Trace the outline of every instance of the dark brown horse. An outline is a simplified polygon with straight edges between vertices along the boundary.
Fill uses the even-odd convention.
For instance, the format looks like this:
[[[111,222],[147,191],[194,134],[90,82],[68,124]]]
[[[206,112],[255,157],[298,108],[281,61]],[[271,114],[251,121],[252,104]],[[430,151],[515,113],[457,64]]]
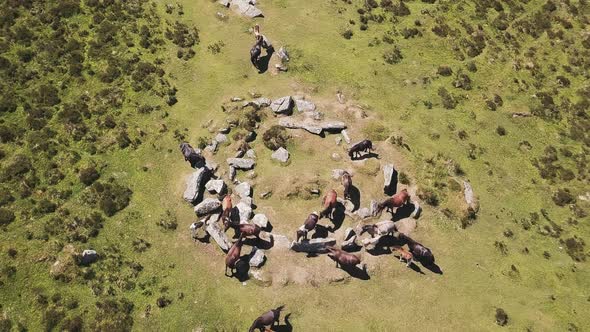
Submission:
[[[352,186],[352,177],[348,172],[344,172],[342,175],[341,182],[344,188],[344,198],[350,200],[350,190]]]
[[[183,154],[185,161],[188,161],[191,165],[191,167],[198,168],[203,167],[205,164],[205,158],[195,151],[195,149],[188,143],[184,142],[179,145],[182,154]]]
[[[230,227],[234,229],[237,235],[245,237],[252,236],[259,237],[260,231],[261,233],[261,229],[258,225],[252,224],[235,224],[229,221],[226,225],[226,230]]]
[[[399,238],[406,241],[411,252],[414,257],[421,262],[426,265],[431,265],[435,263],[435,259],[430,249],[426,247],[414,240],[402,233],[399,236]]]
[[[331,247],[326,247],[329,251],[328,256],[332,258],[332,259],[336,261],[336,267],[342,266],[343,267],[353,267],[360,264],[361,260],[358,256],[347,252],[337,248]]]
[[[370,153],[373,148],[372,146],[372,142],[369,140],[364,140],[355,144],[349,149],[348,154],[351,159],[353,159],[356,157],[360,156],[361,151],[362,152],[368,152]]]
[[[378,204],[377,208],[376,215],[380,215],[380,214],[385,207],[388,212],[393,212],[393,208],[401,207],[407,204],[410,200],[410,196],[406,189],[404,189],[399,192],[391,197]]]
[[[231,200],[231,195],[227,194],[223,199],[222,204],[222,212],[219,216],[217,222],[221,219],[225,226],[225,231],[227,230],[229,226],[228,226],[231,221],[231,212],[233,208],[232,199]]]
[[[306,219],[304,223],[297,232],[297,241],[298,243],[301,237],[302,237],[307,240],[307,235],[309,231],[313,230],[316,226],[319,219],[317,212],[312,212]]]
[[[232,276],[234,275],[234,270],[236,266],[236,264],[239,259],[241,255],[242,241],[242,237],[241,235],[238,239],[232,246],[229,250],[226,256],[225,261],[226,266],[225,271],[225,275],[227,276],[231,276],[227,274],[228,268],[229,268],[232,273],[231,277]]]
[[[331,218],[337,202],[337,195],[336,191],[332,188],[324,197],[322,202],[323,206],[323,210],[321,211],[319,217],[321,218],[330,216],[329,217]]]
[[[261,49],[263,41],[263,40],[262,36],[258,36],[256,42],[256,44],[251,48],[250,53],[250,58],[252,63],[256,69],[260,69],[258,63],[259,58],[261,54]]]
[[[279,323],[280,315],[281,312],[284,308],[284,304],[263,314],[257,318],[252,324],[248,332],[254,332],[255,328],[262,332],[267,331],[266,326],[271,326]]]

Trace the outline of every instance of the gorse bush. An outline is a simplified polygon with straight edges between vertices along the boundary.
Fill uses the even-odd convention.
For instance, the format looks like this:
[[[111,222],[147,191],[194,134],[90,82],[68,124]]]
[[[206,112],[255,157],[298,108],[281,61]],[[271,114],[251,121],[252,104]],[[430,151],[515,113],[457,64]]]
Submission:
[[[273,151],[281,147],[286,148],[289,141],[290,137],[287,132],[282,126],[274,125],[264,132],[263,137],[263,141],[265,146],[269,149]]]

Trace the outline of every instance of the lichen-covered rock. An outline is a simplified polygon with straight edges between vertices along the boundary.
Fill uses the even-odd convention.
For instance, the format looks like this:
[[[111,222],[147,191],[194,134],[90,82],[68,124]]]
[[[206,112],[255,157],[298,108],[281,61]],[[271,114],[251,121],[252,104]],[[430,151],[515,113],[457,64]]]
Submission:
[[[295,99],[295,104],[299,112],[312,112],[316,110],[316,106],[313,102],[302,99]]]
[[[208,192],[212,194],[220,194],[224,192],[226,188],[226,186],[223,180],[219,179],[217,180],[211,180],[206,183],[205,187]]]
[[[252,251],[249,256],[249,262],[250,266],[258,268],[262,266],[264,263],[266,258],[265,255],[264,250],[258,249],[257,247],[253,247]]]
[[[252,214],[252,206],[244,202],[240,201],[236,206],[239,212],[239,215],[240,223],[248,223]]]
[[[385,188],[389,188],[391,185],[393,180],[393,176],[395,171],[394,165],[392,164],[386,164],[384,165],[383,165],[384,185]]]
[[[202,167],[196,171],[191,174],[188,178],[186,182],[186,188],[183,194],[183,198],[189,203],[194,204],[198,202],[199,197],[202,192],[202,189],[209,177],[210,173],[206,167]]]
[[[237,169],[248,170],[252,169],[255,165],[255,161],[253,159],[245,158],[229,158],[225,161],[227,161],[228,165],[232,166]]]
[[[249,183],[247,182],[243,182],[234,187],[235,192],[240,196],[240,198],[250,197],[251,195],[251,187]]]
[[[221,203],[219,200],[212,198],[207,198],[204,200],[196,206],[195,206],[194,210],[197,216],[202,216],[210,214],[215,211],[221,207]]]
[[[219,226],[217,222],[215,222],[217,218],[211,217],[207,223],[205,230],[218,245],[223,251],[227,252],[232,245],[231,241]]]
[[[292,96],[284,96],[286,97],[279,98],[273,101],[270,106],[274,113],[285,114],[290,114],[292,110],[293,106],[293,101],[291,97]]]
[[[283,163],[287,162],[290,156],[288,151],[282,147],[280,147],[272,153],[271,157],[274,159],[279,161]]]
[[[250,150],[246,151],[246,157],[252,159],[256,159],[256,155],[254,150],[252,149],[248,149]]]
[[[268,219],[265,214],[257,214],[252,218],[252,222],[256,225],[257,225],[263,229],[266,229],[268,226]]]
[[[341,131],[342,138],[344,139],[347,144],[350,144],[351,142],[351,140],[346,129],[345,129]]]

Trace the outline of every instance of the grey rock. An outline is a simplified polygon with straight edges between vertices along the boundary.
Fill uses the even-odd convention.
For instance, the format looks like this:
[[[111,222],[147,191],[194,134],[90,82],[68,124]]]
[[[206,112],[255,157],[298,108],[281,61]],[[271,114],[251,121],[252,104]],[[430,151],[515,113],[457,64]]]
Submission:
[[[235,191],[241,198],[250,197],[251,195],[251,187],[249,183],[247,182],[243,182],[241,183],[235,187]]]
[[[347,144],[350,144],[351,142],[351,140],[346,129],[345,129],[341,131],[342,138],[344,139]]]
[[[228,165],[232,166],[237,169],[248,170],[252,169],[255,165],[255,161],[253,159],[245,158],[228,158],[227,161]]]
[[[233,97],[229,100],[231,100],[231,102],[238,102],[243,101],[243,98],[239,97]]]
[[[213,153],[215,153],[217,150],[219,143],[218,141],[214,140],[210,144],[205,147],[205,150],[209,151]]]
[[[292,110],[293,106],[293,101],[291,97],[290,96],[287,96],[280,98],[273,101],[270,106],[274,113],[283,114],[290,114]]]
[[[326,121],[321,123],[321,127],[325,130],[332,131],[340,131],[346,129],[347,127],[345,123],[340,121]]]
[[[221,133],[218,133],[215,137],[215,141],[216,141],[220,144],[222,144],[228,141],[228,139],[226,135]]]
[[[252,209],[251,205],[244,202],[240,201],[236,206],[239,212],[239,215],[240,223],[248,223],[252,214]]]
[[[256,155],[254,150],[252,149],[248,149],[250,150],[246,151],[246,157],[252,159],[256,159]]]
[[[299,112],[312,112],[316,110],[316,106],[313,102],[301,99],[296,99],[295,102],[296,107]]]
[[[215,211],[221,207],[221,203],[219,200],[212,198],[206,198],[194,208],[194,210],[197,216],[203,216],[209,214],[210,214]]]
[[[229,179],[232,181],[234,181],[237,172],[235,167],[231,166],[229,168]]]
[[[337,180],[339,180],[346,171],[343,169],[333,169],[332,172],[332,179]]]
[[[361,241],[366,250],[374,250],[377,246],[380,240],[380,236],[373,238],[366,238]]]
[[[396,222],[396,228],[398,232],[408,235],[412,233],[413,233],[417,226],[417,221],[413,218],[406,218]]]
[[[262,11],[258,9],[258,8],[252,5],[249,0],[232,0],[230,3],[230,8],[231,8],[237,13],[243,16],[245,16],[251,18],[262,16],[263,16]]]
[[[468,181],[463,181],[464,189],[464,194],[465,202],[466,202],[468,206],[476,211],[478,210],[478,206],[476,198],[472,187]]]
[[[255,267],[257,268],[261,267],[264,263],[266,259],[265,255],[264,250],[258,249],[257,247],[253,247],[253,248],[249,256],[249,263],[251,267]]]
[[[219,166],[216,162],[208,160],[207,159],[205,167],[206,166],[209,170],[213,171],[211,172],[216,172]]]
[[[205,230],[218,245],[223,251],[227,252],[232,245],[231,241],[219,226],[219,223],[215,222],[217,218],[211,217],[207,223]]]
[[[290,59],[287,49],[285,47],[281,47],[277,53],[277,55],[281,60],[283,62],[288,62]]]
[[[336,244],[336,240],[332,238],[317,238],[307,241],[295,242],[295,241],[291,243],[291,250],[298,252],[319,253],[324,253],[328,252],[327,247],[333,246]]]
[[[289,152],[285,149],[282,147],[280,147],[280,148],[274,151],[271,156],[274,159],[284,163],[288,161],[289,157]]]
[[[81,259],[80,263],[83,265],[88,265],[93,263],[97,261],[98,259],[98,255],[96,251],[87,249],[82,252]]]
[[[253,106],[254,108],[258,109],[270,106],[270,104],[273,102],[268,98],[261,98],[263,97],[249,101],[245,102],[242,106],[242,107]]]
[[[249,206],[253,207],[253,199],[250,197],[247,197],[243,198],[239,201]]]
[[[333,154],[332,152],[331,158],[332,160],[337,161],[341,160],[342,158],[338,153],[334,152]]]
[[[186,182],[186,188],[183,194],[183,198],[188,202],[194,205],[200,197],[199,197],[202,192],[202,189],[205,184],[204,182],[207,180],[209,173],[207,168],[203,167],[192,173],[188,178]]]
[[[320,195],[321,192],[320,189],[314,188],[315,189],[311,189],[309,190],[310,194],[315,195]]]
[[[393,164],[384,164],[382,170],[383,170],[384,180],[384,187],[389,187],[392,183],[393,177],[395,170]]]
[[[417,202],[413,202],[413,203],[415,207],[414,211],[412,212],[410,216],[415,219],[418,219],[421,213],[422,209],[418,203]]]
[[[369,207],[369,212],[371,216],[375,216],[377,212],[378,206],[378,202],[374,200],[371,200]]]
[[[220,180],[211,180],[206,183],[205,187],[208,192],[212,194],[220,194],[224,192],[225,192],[226,186],[224,182],[225,181],[218,179]]]
[[[263,214],[257,214],[252,218],[252,222],[262,228],[265,229],[268,227],[268,218]]]
[[[351,238],[341,243],[341,246],[342,250],[349,251],[355,251],[359,249],[361,247],[360,246],[357,242],[357,235],[352,235]]]
[[[242,150],[238,150],[238,152],[237,150],[234,157],[237,158],[242,158],[245,154],[246,153]]]
[[[356,213],[360,218],[364,219],[368,218],[372,216],[369,208],[363,207],[365,208],[360,208]]]

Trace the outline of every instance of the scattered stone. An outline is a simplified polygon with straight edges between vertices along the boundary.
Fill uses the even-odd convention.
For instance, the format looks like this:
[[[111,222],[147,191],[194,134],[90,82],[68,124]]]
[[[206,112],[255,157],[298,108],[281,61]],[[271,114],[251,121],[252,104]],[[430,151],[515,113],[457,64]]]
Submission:
[[[395,223],[395,226],[398,232],[408,235],[412,233],[413,233],[417,226],[417,224],[416,219],[412,218],[407,218],[400,220]]]
[[[212,194],[221,194],[225,192],[226,186],[224,182],[225,181],[218,179],[220,180],[211,180],[206,183],[205,187],[208,192]]]
[[[251,252],[249,256],[250,256],[249,261],[250,266],[258,268],[262,266],[265,262],[266,258],[264,251],[265,250],[258,249],[257,247],[253,247]]]
[[[273,101],[270,106],[274,113],[283,114],[290,114],[292,110],[293,106],[293,101],[291,97],[290,96],[287,96],[280,98]]]
[[[495,317],[496,319],[496,323],[501,326],[505,326],[508,322],[508,316],[506,312],[501,308],[497,308],[496,311]]]
[[[98,255],[96,251],[87,249],[82,252],[80,263],[82,265],[88,265],[93,263],[97,261],[98,259]]]
[[[252,218],[252,222],[257,225],[263,229],[266,229],[268,226],[268,218],[263,214],[257,214]]]
[[[336,143],[336,145],[340,145],[342,141],[342,137],[336,137],[335,141]]]
[[[227,158],[227,163],[237,169],[248,170],[252,169],[255,165],[255,161],[253,159],[245,158]]]
[[[300,112],[313,112],[316,110],[316,106],[313,102],[302,99],[296,99],[295,102],[297,109]]]
[[[221,207],[221,203],[219,200],[212,198],[206,198],[194,208],[194,210],[197,216],[202,216],[210,214],[215,211]]]
[[[256,155],[254,150],[252,149],[248,149],[250,150],[246,151],[246,157],[252,159],[256,159]]]
[[[263,15],[262,11],[253,5],[252,5],[250,0],[231,0],[229,7],[239,14],[251,18],[260,17],[264,16]]]
[[[241,183],[235,187],[235,191],[241,198],[250,197],[251,195],[251,187],[249,183],[247,182],[243,182]]]
[[[274,159],[284,163],[288,161],[289,157],[289,152],[285,149],[282,146],[272,153],[271,157]]]
[[[219,226],[217,222],[214,222],[217,220],[217,216],[213,215],[207,223],[205,230],[213,239],[219,246],[223,251],[227,252],[232,245],[231,241]]]
[[[328,252],[327,247],[336,245],[336,240],[332,238],[316,238],[308,241],[295,242],[295,241],[291,243],[291,250],[298,252],[319,253],[324,253]]]
[[[309,190],[310,194],[315,195],[320,195],[321,192],[320,189],[314,188],[315,189],[311,189]]]
[[[360,218],[364,219],[368,218],[372,216],[371,212],[369,208],[364,207],[364,208],[359,209],[356,213]]]
[[[350,144],[351,142],[351,140],[346,129],[345,129],[341,131],[342,138],[344,139],[347,144]]]
[[[229,178],[232,182],[233,180],[234,182],[236,175],[237,172],[235,167],[231,166],[229,168]]]
[[[220,144],[222,144],[228,141],[228,139],[226,135],[221,133],[218,133],[215,137],[215,141],[216,141]]]
[[[337,180],[339,180],[346,171],[342,169],[333,169],[332,172],[332,179]]]
[[[388,188],[391,186],[393,178],[395,171],[393,164],[384,164],[382,170],[383,168],[384,182],[384,188]]]
[[[251,204],[245,203],[247,202],[240,201],[236,206],[239,212],[239,216],[240,222],[241,224],[246,223],[249,221],[252,214],[252,209]]]
[[[345,97],[342,93],[341,91],[337,91],[336,97],[337,101],[341,104],[344,104],[346,102]]]
[[[340,161],[342,158],[338,153],[334,152],[333,154],[332,152],[331,159],[335,161]]]
[[[205,181],[209,178],[210,173],[207,167],[203,167],[192,173],[188,178],[186,182],[186,188],[183,194],[183,198],[188,202],[194,205],[200,197],[199,197],[202,192],[201,187],[205,185]]]

